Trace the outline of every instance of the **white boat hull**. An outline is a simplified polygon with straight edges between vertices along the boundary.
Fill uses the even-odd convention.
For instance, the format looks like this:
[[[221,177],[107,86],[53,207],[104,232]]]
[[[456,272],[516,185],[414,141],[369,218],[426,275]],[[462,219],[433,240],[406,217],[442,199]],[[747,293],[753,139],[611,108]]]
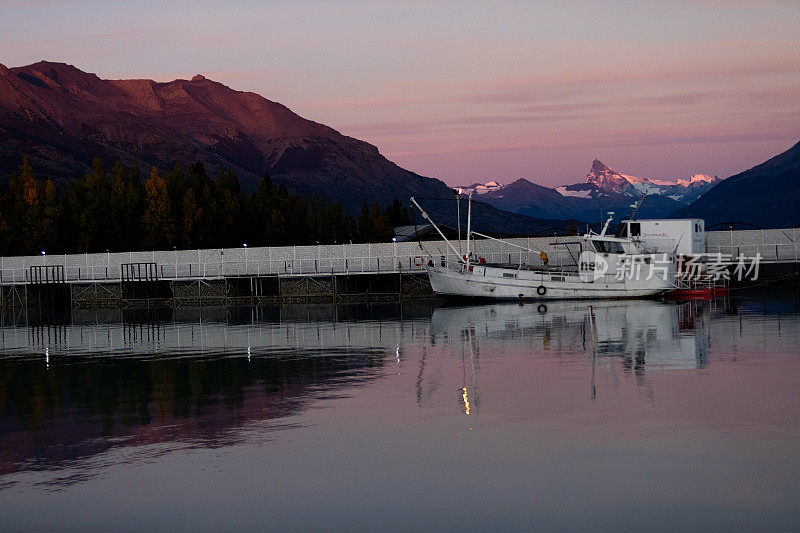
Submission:
[[[575,273],[552,273],[541,271],[520,270],[498,267],[474,266],[471,272],[462,267],[458,270],[429,265],[427,270],[432,288],[436,293],[441,295],[503,299],[577,299],[600,298],[630,298],[655,296],[673,288],[672,284],[657,276],[647,279],[619,279],[611,275],[600,276],[596,279],[588,279]]]

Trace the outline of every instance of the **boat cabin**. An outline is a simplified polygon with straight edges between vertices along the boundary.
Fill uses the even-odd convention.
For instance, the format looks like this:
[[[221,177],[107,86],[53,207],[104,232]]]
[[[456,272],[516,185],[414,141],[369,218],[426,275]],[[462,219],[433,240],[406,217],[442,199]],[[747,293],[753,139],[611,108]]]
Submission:
[[[621,237],[638,239],[645,248],[654,253],[664,253],[684,255],[704,254],[706,250],[704,219],[647,219],[643,220],[622,220]]]

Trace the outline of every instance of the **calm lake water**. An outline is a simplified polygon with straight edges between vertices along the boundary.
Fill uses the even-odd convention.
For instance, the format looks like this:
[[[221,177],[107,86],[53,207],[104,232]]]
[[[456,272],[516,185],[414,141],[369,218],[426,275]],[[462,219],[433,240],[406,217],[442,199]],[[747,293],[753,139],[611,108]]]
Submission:
[[[795,529],[800,521],[800,304],[796,288],[769,292],[738,292],[728,299],[685,302],[636,301],[438,306],[427,303],[239,309],[187,309],[144,311],[75,311],[66,316],[4,313],[0,337],[0,529],[181,530],[429,529],[704,530]]]

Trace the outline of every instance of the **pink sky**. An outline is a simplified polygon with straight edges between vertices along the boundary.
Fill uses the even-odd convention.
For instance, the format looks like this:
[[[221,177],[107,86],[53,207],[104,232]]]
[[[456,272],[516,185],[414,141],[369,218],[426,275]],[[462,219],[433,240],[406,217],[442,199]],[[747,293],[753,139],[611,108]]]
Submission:
[[[700,172],[725,177],[764,161],[800,140],[800,4],[794,1],[634,2],[509,2],[498,5],[469,2],[381,2],[320,1],[232,2],[223,7],[211,2],[127,3],[12,0],[0,8],[0,63],[15,67],[44,59],[67,62],[105,78],[147,77],[163,81],[200,73],[237,89],[254,91],[284,104],[304,116],[376,145],[384,155],[408,169],[455,184],[494,179],[507,183],[523,176],[546,186],[582,181],[594,157],[625,173],[670,180]]]

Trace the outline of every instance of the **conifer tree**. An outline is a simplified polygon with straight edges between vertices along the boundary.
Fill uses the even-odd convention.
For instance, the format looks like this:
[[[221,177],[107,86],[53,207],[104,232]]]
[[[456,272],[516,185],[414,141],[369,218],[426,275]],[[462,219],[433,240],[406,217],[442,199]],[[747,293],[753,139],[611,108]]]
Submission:
[[[168,249],[174,246],[185,248],[209,248],[239,246],[246,241],[253,246],[275,246],[303,244],[388,241],[393,233],[393,226],[402,224],[408,217],[408,212],[396,198],[383,212],[376,204],[363,203],[358,217],[344,210],[341,202],[328,202],[324,196],[299,195],[284,185],[275,185],[267,172],[252,195],[244,192],[234,172],[223,170],[216,181],[210,180],[201,163],[190,165],[185,175],[181,164],[177,164],[162,177],[156,167],[152,168],[149,178],[142,182],[139,168],[135,161],[128,169],[118,160],[109,176],[100,158],[93,159],[92,170],[61,189],[52,180],[38,181],[28,159],[24,157],[19,171],[12,174],[8,189],[0,194],[0,254],[11,255],[37,253],[41,250],[58,253]]]
[[[55,183],[49,179],[41,186],[43,195],[39,227],[39,247],[45,250],[55,253],[63,251],[63,241],[60,237],[62,207],[57,192]]]
[[[194,247],[197,240],[196,233],[197,224],[203,218],[203,209],[198,207],[194,191],[190,186],[183,197],[182,202],[181,246],[184,248],[190,248]]]
[[[145,209],[142,220],[145,248],[152,249],[166,249],[172,247],[175,233],[170,214],[170,204],[165,180],[160,176],[156,167],[154,165],[149,179],[145,182]]]

